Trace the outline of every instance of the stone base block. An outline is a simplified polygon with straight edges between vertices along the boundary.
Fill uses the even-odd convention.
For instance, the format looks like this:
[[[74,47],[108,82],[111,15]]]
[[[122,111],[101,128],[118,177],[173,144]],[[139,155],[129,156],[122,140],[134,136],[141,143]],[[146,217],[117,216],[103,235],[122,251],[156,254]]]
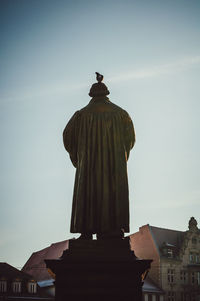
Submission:
[[[142,289],[143,281],[149,269],[152,260],[140,260],[136,258],[134,252],[130,250],[129,238],[118,240],[71,240],[69,244],[69,249],[63,252],[62,258],[55,260],[45,260],[47,267],[56,275],[55,286],[55,301],[74,301],[78,300],[85,301],[113,301],[124,301],[128,300],[137,301],[142,301]]]

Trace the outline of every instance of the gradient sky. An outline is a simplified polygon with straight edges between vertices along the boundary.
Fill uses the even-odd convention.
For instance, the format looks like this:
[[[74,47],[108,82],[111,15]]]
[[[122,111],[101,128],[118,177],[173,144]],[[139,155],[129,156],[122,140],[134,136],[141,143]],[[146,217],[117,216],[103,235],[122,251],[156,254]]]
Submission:
[[[91,84],[95,82],[95,71],[104,74],[104,81],[110,91],[110,100],[128,111],[134,122],[137,140],[128,163],[131,227],[131,233],[136,232],[140,226],[148,223],[155,226],[186,231],[190,217],[194,216],[199,223],[200,201],[200,83],[200,0],[170,0],[166,1],[154,0],[101,0],[82,1],[76,0],[0,0],[0,134],[1,143],[0,234],[0,260],[21,268],[28,259],[32,252],[42,249],[52,243],[74,237],[69,231],[72,197],[75,171],[63,146],[62,139],[62,132],[67,122],[74,112],[87,104],[90,99],[88,95]]]

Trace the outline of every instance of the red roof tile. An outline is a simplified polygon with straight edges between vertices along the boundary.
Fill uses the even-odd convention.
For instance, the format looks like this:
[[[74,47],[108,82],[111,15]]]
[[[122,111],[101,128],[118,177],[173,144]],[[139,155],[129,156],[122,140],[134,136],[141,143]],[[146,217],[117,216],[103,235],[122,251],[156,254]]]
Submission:
[[[46,259],[57,259],[62,256],[63,251],[67,249],[68,249],[68,240],[67,240],[60,242],[51,244],[50,246],[37,252],[34,252],[28,260],[22,269],[22,271],[30,275],[35,279],[38,281],[49,280],[47,279],[52,279],[51,275],[49,274],[44,261]]]

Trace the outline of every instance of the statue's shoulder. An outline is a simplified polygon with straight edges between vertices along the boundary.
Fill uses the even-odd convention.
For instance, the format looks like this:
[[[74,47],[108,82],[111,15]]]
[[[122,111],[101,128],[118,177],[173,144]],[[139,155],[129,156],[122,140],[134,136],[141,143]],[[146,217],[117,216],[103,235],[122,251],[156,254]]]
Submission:
[[[127,111],[122,108],[119,106],[111,102],[109,103],[112,105],[113,109],[119,113],[120,113],[121,116],[127,118],[129,117],[130,119],[130,117]]]
[[[75,119],[79,118],[80,114],[80,110],[77,110],[73,115],[71,118],[71,120],[77,120]]]
[[[72,116],[68,122],[67,127],[70,127],[75,125],[79,120],[81,116],[80,111],[81,110],[79,110],[75,112]]]
[[[88,105],[85,106],[78,111],[77,112],[77,118],[81,118],[80,117],[85,115],[85,114],[88,110]]]

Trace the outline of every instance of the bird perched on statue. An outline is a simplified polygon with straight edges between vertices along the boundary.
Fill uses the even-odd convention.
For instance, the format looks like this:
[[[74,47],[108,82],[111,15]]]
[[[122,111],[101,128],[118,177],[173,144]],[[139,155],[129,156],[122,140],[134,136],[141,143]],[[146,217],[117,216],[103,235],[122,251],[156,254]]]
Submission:
[[[103,81],[103,75],[99,74],[101,73],[95,72],[96,74],[96,78],[99,84],[100,83]]]

